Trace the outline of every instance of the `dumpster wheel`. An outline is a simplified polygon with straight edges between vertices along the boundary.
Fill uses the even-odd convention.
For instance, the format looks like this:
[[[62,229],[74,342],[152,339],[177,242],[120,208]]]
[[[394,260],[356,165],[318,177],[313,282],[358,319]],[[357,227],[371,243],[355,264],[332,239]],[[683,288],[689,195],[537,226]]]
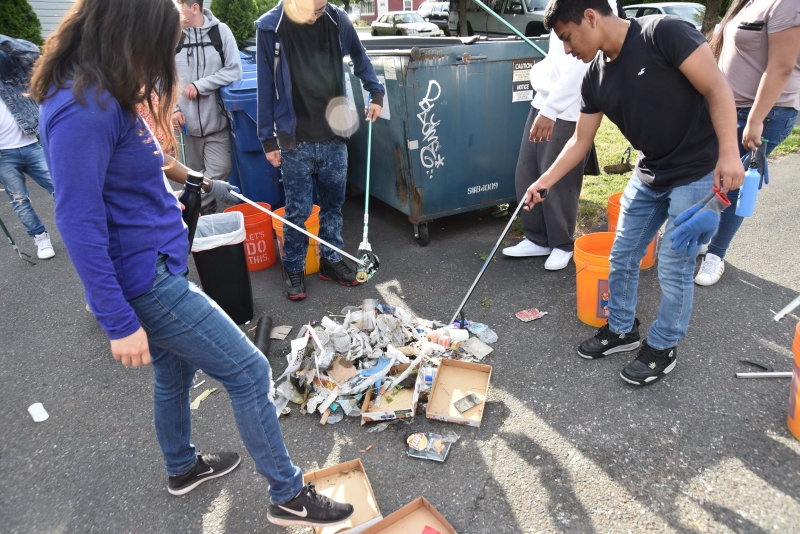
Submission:
[[[427,223],[423,223],[419,224],[414,224],[414,233],[416,238],[419,245],[423,247],[428,245],[430,241],[428,225]]]

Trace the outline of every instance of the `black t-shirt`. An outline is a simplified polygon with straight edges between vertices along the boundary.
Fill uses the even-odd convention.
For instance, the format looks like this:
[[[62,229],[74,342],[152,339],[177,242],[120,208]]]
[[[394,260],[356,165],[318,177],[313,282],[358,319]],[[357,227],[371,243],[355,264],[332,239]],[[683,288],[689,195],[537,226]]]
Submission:
[[[343,57],[339,43],[339,30],[327,14],[318,18],[313,24],[295,23],[285,16],[279,26],[277,32],[283,43],[282,51],[284,59],[288,60],[292,87],[292,104],[297,120],[295,137],[297,141],[318,142],[331,139],[336,136],[330,127],[326,118],[326,109],[332,98],[344,96],[343,79]]]
[[[689,23],[675,16],[650,16],[632,20],[619,56],[607,63],[601,53],[592,61],[583,79],[581,112],[588,114],[602,112],[618,127],[634,148],[641,151],[636,170],[638,177],[653,190],[663,191],[696,181],[714,170],[718,157],[718,141],[711,121],[707,100],[694,87],[678,68],[706,39]]]

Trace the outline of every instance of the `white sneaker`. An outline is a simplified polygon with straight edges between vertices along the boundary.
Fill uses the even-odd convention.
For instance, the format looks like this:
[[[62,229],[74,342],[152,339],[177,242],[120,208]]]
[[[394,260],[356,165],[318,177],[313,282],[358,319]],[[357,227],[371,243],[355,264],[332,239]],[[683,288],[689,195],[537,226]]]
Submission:
[[[698,273],[694,280],[697,285],[704,286],[711,286],[718,282],[724,272],[724,260],[711,253],[707,253],[702,263]]]
[[[515,246],[503,248],[502,252],[504,255],[512,257],[523,257],[546,256],[550,254],[552,250],[551,248],[543,247],[537,245],[526,238]]]
[[[707,254],[708,246],[709,248],[709,243],[707,243],[702,245],[700,250],[699,255],[704,256]]]
[[[49,235],[46,231],[42,233],[34,236],[35,243],[37,247],[37,255],[39,259],[49,259],[54,257],[55,253],[51,243]]]
[[[568,264],[573,255],[573,251],[565,251],[561,249],[554,248],[545,263],[545,269],[553,271],[564,269]]]

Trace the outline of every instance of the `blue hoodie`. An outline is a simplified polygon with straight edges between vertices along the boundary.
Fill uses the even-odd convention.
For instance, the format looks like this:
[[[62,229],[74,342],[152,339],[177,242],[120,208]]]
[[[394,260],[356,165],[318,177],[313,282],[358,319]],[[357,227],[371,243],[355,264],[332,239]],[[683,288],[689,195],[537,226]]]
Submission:
[[[277,30],[283,18],[283,2],[265,14],[256,21],[257,33],[257,83],[258,107],[257,122],[258,136],[265,154],[280,149],[296,149],[296,117],[292,104],[292,89],[289,68],[289,62],[285,60],[286,54],[292,53],[283,47]],[[351,22],[344,11],[330,4],[326,4],[326,14],[339,29],[339,42],[343,56],[349,56],[353,63],[355,75],[362,80],[364,87],[372,96],[373,102],[382,105],[385,89],[378,80],[372,65]]]

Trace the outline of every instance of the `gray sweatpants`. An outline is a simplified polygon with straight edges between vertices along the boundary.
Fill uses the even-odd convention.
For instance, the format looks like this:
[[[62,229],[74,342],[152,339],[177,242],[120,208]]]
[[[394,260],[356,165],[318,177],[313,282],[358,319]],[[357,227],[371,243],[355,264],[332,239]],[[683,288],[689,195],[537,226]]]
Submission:
[[[574,247],[573,235],[575,230],[579,197],[581,192],[585,159],[580,164],[570,171],[549,191],[545,201],[535,205],[531,211],[521,210],[522,231],[527,239],[540,246],[572,251]],[[528,187],[542,175],[553,163],[575,131],[576,122],[556,120],[550,141],[535,143],[529,141],[530,130],[539,110],[532,107],[523,132],[515,176],[515,187],[518,200],[523,198]]]
[[[232,169],[230,135],[229,126],[221,131],[201,137],[193,136],[184,136],[184,141],[186,161],[186,166],[193,170],[200,172],[209,179],[227,181]],[[203,194],[201,213],[206,214],[215,213],[217,207],[215,199],[209,195]]]

